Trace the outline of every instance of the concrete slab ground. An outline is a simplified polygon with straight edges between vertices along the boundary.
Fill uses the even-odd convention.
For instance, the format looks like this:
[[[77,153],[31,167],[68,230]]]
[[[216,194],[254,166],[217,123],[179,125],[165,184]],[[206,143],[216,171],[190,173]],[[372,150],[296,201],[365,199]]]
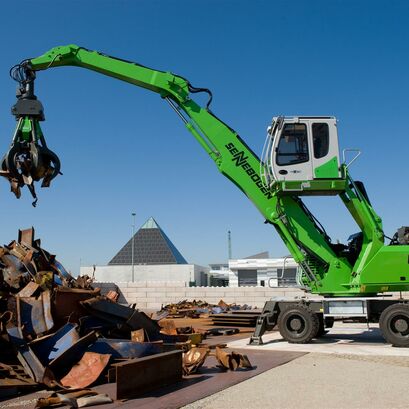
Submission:
[[[330,330],[328,334],[317,340],[313,340],[310,344],[291,344],[283,340],[278,332],[274,332],[268,333],[263,336],[264,345],[258,346],[248,346],[248,339],[235,340],[227,344],[229,348],[251,349],[263,351],[279,351],[310,352],[332,354],[342,354],[380,356],[396,356],[409,357],[409,348],[397,348],[385,343],[377,324],[370,324],[369,330],[366,324],[351,324],[335,323],[334,327]]]
[[[321,409],[367,409],[409,408],[409,399],[406,392],[409,384],[409,349],[395,348],[385,343],[376,324],[371,326],[369,331],[365,324],[346,324],[336,323],[333,329],[321,339],[306,345],[290,344],[282,340],[278,332],[270,333],[263,337],[266,344],[261,346],[247,346],[248,340],[236,340],[228,344],[229,348],[275,353],[306,352],[309,353],[284,365],[277,367],[232,387],[189,405],[184,409],[224,409],[231,406],[237,409],[256,407],[283,409],[308,408]]]
[[[232,408],[237,409],[260,408],[289,409],[311,408],[318,409],[400,409],[409,407],[409,400],[407,396],[409,373],[409,357],[376,357],[374,362],[370,356],[356,355],[343,356],[326,354],[310,353],[279,367],[273,369],[213,395],[184,407],[186,409],[221,409]]]

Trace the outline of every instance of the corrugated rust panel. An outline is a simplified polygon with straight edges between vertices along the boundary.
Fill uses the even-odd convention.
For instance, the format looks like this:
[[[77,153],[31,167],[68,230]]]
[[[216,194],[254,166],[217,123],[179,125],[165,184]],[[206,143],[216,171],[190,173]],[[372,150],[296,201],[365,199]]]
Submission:
[[[115,364],[116,370],[117,399],[127,399],[136,397],[144,394],[150,391],[182,380],[182,351],[173,351],[154,355],[148,357],[130,360],[123,363]]]

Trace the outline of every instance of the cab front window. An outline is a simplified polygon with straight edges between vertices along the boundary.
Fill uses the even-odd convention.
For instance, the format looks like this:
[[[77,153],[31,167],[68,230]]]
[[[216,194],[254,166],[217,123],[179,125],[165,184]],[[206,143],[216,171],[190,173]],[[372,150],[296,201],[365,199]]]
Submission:
[[[276,161],[278,166],[284,166],[308,162],[309,158],[307,128],[305,124],[295,123],[287,123],[283,127],[277,149]]]

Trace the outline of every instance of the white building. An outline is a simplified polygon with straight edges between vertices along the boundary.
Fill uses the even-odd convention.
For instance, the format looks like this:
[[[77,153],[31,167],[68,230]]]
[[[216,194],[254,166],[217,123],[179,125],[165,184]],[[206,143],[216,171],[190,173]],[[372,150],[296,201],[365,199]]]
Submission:
[[[242,259],[229,260],[229,287],[251,286],[280,287],[297,286],[296,278],[298,269],[298,265],[292,257],[274,258],[261,258],[257,255]],[[267,253],[261,253],[262,256]]]
[[[208,273],[208,285],[210,286],[225,287],[229,286],[229,282],[230,272],[228,263],[213,263],[209,264],[210,270]]]

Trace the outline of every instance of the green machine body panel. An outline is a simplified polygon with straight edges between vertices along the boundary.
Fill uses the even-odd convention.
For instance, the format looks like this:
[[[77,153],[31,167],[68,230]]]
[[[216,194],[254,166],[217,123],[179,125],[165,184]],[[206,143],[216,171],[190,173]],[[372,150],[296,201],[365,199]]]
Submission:
[[[314,169],[314,175],[316,178],[333,179],[338,178],[339,167],[338,164],[338,158],[334,157],[324,164]]]

